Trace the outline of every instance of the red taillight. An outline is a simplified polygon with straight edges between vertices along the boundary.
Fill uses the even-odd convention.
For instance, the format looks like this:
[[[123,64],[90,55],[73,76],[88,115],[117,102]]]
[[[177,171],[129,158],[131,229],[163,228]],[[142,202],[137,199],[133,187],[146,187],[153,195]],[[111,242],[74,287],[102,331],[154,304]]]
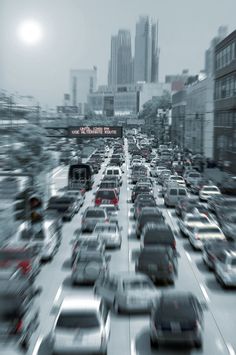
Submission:
[[[176,249],[176,241],[174,239],[173,245],[173,249]]]
[[[113,204],[116,205],[118,204],[118,198],[113,198],[112,201]]]
[[[96,198],[95,203],[97,205],[101,204],[101,198]]]
[[[19,267],[20,267],[24,275],[25,274],[26,274],[31,271],[31,266],[29,261],[23,261],[19,263]]]
[[[23,327],[23,321],[21,320],[19,320],[16,325],[16,327],[15,332],[18,333],[22,331]]]

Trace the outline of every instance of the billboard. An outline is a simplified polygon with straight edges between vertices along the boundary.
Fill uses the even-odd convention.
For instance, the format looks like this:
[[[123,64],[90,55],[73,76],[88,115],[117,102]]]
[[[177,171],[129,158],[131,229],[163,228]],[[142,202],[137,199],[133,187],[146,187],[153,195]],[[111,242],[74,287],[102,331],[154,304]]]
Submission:
[[[78,107],[76,106],[57,106],[57,113],[70,114],[77,114],[78,112]]]
[[[78,127],[69,127],[68,130],[68,136],[72,138],[91,138],[95,137],[112,138],[122,138],[123,136],[123,130],[121,126],[82,126]]]

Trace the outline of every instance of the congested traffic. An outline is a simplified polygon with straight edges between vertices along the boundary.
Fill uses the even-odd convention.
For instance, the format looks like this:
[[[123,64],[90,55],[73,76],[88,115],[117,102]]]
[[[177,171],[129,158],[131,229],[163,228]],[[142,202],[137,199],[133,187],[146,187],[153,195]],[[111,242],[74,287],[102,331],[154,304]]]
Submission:
[[[44,221],[31,229],[26,222],[21,225],[17,233],[0,251],[0,327],[1,337],[4,341],[4,355],[22,349],[29,354],[138,354],[188,354],[197,352],[203,354],[230,354],[231,345],[234,341],[235,318],[236,254],[236,198],[224,191],[212,181],[206,178],[193,160],[171,144],[155,146],[152,139],[141,133],[127,131],[124,138],[98,140],[98,147],[85,162],[74,159],[70,165],[61,165],[59,170],[53,175],[54,192],[44,209]]]

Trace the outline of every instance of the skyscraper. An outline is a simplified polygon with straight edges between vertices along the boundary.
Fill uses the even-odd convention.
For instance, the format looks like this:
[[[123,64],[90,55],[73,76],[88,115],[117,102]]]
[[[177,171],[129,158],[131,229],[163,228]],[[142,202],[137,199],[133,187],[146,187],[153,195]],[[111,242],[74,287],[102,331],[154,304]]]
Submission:
[[[112,36],[111,41],[111,55],[109,63],[109,67],[108,82],[109,86],[115,86],[121,84],[130,84],[132,81],[132,57],[131,42],[131,38],[130,31],[126,30],[119,30],[118,35]]]
[[[159,53],[158,44],[158,23],[151,19],[147,16],[141,16],[136,24],[135,45],[134,70],[134,81],[158,82]]]

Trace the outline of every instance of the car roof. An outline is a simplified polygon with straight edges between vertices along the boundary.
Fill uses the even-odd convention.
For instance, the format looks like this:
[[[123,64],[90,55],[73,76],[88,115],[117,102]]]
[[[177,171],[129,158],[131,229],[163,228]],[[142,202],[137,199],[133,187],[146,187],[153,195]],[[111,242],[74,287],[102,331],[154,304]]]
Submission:
[[[96,311],[98,310],[101,303],[101,299],[93,297],[86,295],[86,297],[84,297],[66,296],[63,300],[61,304],[61,311],[72,311],[74,310],[89,311],[93,310]]]

